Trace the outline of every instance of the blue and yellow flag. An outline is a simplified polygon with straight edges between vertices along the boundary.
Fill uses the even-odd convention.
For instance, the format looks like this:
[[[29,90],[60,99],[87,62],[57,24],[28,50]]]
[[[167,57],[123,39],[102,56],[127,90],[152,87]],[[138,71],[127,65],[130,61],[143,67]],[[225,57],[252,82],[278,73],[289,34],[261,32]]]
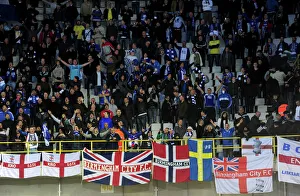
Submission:
[[[212,146],[213,142],[210,140],[188,140],[189,155],[190,163],[190,178],[191,180],[200,181],[212,181]]]

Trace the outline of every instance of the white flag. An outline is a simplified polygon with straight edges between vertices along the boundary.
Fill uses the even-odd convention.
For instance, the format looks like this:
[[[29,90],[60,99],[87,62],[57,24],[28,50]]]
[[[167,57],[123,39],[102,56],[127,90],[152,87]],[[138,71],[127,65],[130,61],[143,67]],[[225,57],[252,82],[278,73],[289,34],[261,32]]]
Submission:
[[[2,177],[15,178],[30,178],[40,176],[41,169],[40,162],[41,156],[40,152],[35,154],[23,154],[19,155],[15,154],[3,154],[2,157],[2,162],[1,175]]]
[[[43,162],[42,169],[42,175],[44,176],[57,177],[63,178],[61,177],[67,177],[72,176],[79,175],[81,171],[80,164],[80,152],[71,153],[65,154],[61,154],[47,153],[43,152],[42,155]]]
[[[214,169],[214,173],[216,186],[216,190],[218,194],[242,194],[259,193],[272,192],[273,190],[272,182],[273,160],[273,155],[262,155],[258,157],[256,156],[251,156],[235,158],[213,158]]]
[[[282,137],[277,137],[278,147],[277,145],[277,149],[278,157],[277,155],[278,161],[278,177],[279,181],[287,182],[296,184],[300,184],[300,142],[293,141],[288,139],[280,138]]]
[[[242,140],[242,156],[246,156],[253,155],[257,156],[262,155],[272,154],[272,138],[258,138],[252,137],[254,138],[249,138],[248,141],[244,138]]]

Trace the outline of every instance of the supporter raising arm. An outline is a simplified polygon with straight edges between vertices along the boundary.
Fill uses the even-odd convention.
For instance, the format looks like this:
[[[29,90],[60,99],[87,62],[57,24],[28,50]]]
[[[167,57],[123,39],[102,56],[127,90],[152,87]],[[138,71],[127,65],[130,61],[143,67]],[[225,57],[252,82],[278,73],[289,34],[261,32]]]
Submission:
[[[70,80],[73,80],[76,76],[79,77],[80,82],[82,80],[82,76],[81,69],[86,66],[92,63],[93,61],[93,59],[90,60],[90,61],[83,64],[82,65],[78,64],[78,62],[75,58],[72,63],[73,64],[70,64],[66,62],[59,57],[56,59],[59,60],[61,62],[70,69]]]

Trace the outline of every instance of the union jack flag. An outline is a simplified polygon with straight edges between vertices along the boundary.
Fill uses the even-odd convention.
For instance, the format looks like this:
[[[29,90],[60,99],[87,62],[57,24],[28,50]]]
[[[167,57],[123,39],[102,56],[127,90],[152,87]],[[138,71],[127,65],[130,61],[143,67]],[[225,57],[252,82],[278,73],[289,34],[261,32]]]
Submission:
[[[214,170],[217,171],[238,171],[239,167],[239,158],[214,158],[213,160],[214,166]]]
[[[116,152],[101,154],[96,154],[84,148],[83,153],[83,170],[84,168],[83,176],[83,180],[90,182],[115,186],[119,186],[141,184],[145,184],[150,182],[150,178],[152,166],[152,151],[146,151],[141,153],[125,152]]]

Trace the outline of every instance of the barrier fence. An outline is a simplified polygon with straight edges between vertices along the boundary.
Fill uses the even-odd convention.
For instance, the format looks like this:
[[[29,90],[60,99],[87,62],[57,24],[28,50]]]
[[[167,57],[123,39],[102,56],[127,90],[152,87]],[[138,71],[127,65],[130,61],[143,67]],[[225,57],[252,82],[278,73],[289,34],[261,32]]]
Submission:
[[[149,142],[149,140],[134,140],[138,144],[139,144],[137,148],[131,148],[130,144],[133,140],[123,140],[116,142],[109,142],[105,140],[77,140],[75,141],[50,141],[50,146],[45,146],[45,142],[41,141],[38,142],[39,146],[38,150],[31,151],[31,149],[26,147],[33,143],[25,142],[0,142],[0,153],[5,154],[27,154],[39,152],[62,153],[66,153],[77,152],[81,150],[85,147],[89,149],[93,152],[101,153],[102,152],[112,152],[116,151],[131,152],[142,152],[151,149],[151,146],[146,148],[144,144]],[[214,158],[218,153],[225,149],[231,149],[234,151],[238,152],[242,150],[241,141],[242,138],[238,137],[232,137],[228,138],[213,138],[197,139],[200,140],[212,140],[213,144],[213,148],[212,154]],[[163,143],[173,145],[182,145],[187,144],[187,139],[178,139],[174,140],[153,140],[153,142]],[[263,136],[254,138],[272,138],[272,151],[276,156],[276,151],[277,145],[276,136]],[[300,135],[283,135],[279,137],[282,137],[292,139],[300,140]],[[222,146],[222,140],[233,140],[233,146]],[[111,144],[114,143],[120,146],[118,149],[112,149],[106,148],[107,144]],[[14,146],[18,145],[17,150]]]

